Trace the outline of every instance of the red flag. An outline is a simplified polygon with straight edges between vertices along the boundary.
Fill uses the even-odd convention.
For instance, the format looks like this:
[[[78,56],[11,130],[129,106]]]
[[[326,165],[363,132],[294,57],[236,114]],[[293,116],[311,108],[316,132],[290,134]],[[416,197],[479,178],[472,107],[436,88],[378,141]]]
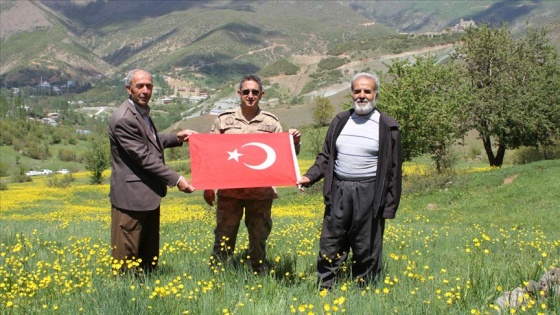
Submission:
[[[299,169],[296,158],[292,136],[288,132],[278,133],[230,134],[194,134],[189,137],[189,141],[191,160],[191,172],[193,186],[197,189],[243,188],[252,187],[281,186],[295,186],[299,175]]]

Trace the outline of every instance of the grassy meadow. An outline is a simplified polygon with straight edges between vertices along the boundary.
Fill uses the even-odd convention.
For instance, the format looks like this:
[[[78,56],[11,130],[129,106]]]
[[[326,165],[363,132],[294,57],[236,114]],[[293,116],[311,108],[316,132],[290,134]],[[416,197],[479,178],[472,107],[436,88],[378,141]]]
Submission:
[[[268,242],[268,256],[272,271],[268,276],[253,276],[244,253],[248,246],[246,228],[241,225],[235,257],[224,265],[209,267],[209,257],[213,241],[214,209],[205,204],[200,190],[188,196],[173,188],[162,203],[162,212],[160,269],[147,277],[113,276],[110,254],[110,223],[109,184],[90,186],[87,172],[73,174],[75,181],[67,188],[48,187],[48,177],[34,177],[31,183],[9,183],[8,190],[0,191],[0,314],[382,314],[499,314],[494,301],[506,291],[525,286],[529,280],[538,281],[545,272],[560,265],[560,179],[560,159],[498,169],[468,168],[440,189],[418,190],[404,194],[396,219],[388,221],[385,236],[384,259],[385,273],[377,283],[364,287],[353,283],[345,269],[333,291],[326,293],[317,291],[315,267],[323,208],[321,190],[314,187],[302,193],[291,187],[278,188],[280,197],[273,205],[274,228]],[[560,314],[560,297],[546,298],[541,291],[538,296],[526,296],[523,308],[502,310],[502,314]],[[407,182],[423,167],[407,164],[404,169]],[[311,164],[312,160],[299,160],[303,171]]]

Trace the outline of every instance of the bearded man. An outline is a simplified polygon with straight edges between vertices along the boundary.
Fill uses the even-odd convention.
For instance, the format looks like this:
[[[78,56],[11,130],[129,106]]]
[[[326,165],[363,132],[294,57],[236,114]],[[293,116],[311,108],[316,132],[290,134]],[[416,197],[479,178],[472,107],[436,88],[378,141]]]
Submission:
[[[378,278],[382,270],[382,254],[385,219],[394,219],[400,201],[402,172],[401,137],[398,122],[375,107],[379,92],[379,78],[375,74],[357,73],[352,80],[351,87],[354,109],[338,114],[332,121],[327,132],[322,152],[317,155],[315,162],[297,183],[305,188],[324,178],[323,190],[325,209],[319,246],[320,248],[317,262],[318,282],[321,289],[331,290],[342,265],[347,259],[350,249],[352,250],[351,268],[353,278],[360,284],[366,284]]]

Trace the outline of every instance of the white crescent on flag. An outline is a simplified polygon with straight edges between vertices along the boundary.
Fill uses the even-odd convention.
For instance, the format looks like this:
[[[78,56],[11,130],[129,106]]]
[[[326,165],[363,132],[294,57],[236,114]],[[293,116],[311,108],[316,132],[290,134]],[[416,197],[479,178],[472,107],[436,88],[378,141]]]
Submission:
[[[246,163],[242,163],[248,167],[255,170],[263,170],[268,168],[273,165],[276,160],[276,153],[273,148],[263,143],[257,142],[251,142],[243,145],[242,148],[248,146],[255,146],[260,148],[264,150],[267,156],[265,160],[260,164],[256,165],[251,165]],[[239,162],[239,157],[243,155],[242,153],[239,153],[236,148],[233,152],[227,151],[229,155],[228,160],[233,159]]]
[[[276,160],[276,154],[274,150],[269,146],[265,144],[257,142],[252,142],[244,145],[242,147],[250,146],[254,146],[258,147],[262,149],[266,152],[267,156],[267,157],[264,162],[258,165],[250,165],[246,163],[244,163],[244,165],[252,169],[259,170],[263,170],[273,165]]]

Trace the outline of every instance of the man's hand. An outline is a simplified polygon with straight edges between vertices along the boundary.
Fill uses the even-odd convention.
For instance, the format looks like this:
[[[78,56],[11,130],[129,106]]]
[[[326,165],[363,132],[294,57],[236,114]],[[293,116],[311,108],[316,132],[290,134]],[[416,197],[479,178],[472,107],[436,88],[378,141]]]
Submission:
[[[305,189],[302,187],[309,187],[310,185],[310,179],[305,176],[302,176],[296,183],[298,186],[299,190],[303,192]]]
[[[177,133],[177,139],[182,142],[188,142],[188,139],[190,135],[194,134],[198,134],[198,132],[192,130],[186,129],[178,132]]]
[[[181,176],[181,177],[178,183],[177,184],[178,189],[183,192],[190,193],[194,192],[195,190],[195,189],[185,177]]]
[[[214,190],[205,190],[204,193],[204,199],[208,205],[213,206],[213,205],[215,198],[215,194]]]
[[[292,129],[289,129],[289,134],[291,134],[293,138],[294,144],[299,144],[301,140],[301,134],[299,130],[294,128],[290,128]]]

